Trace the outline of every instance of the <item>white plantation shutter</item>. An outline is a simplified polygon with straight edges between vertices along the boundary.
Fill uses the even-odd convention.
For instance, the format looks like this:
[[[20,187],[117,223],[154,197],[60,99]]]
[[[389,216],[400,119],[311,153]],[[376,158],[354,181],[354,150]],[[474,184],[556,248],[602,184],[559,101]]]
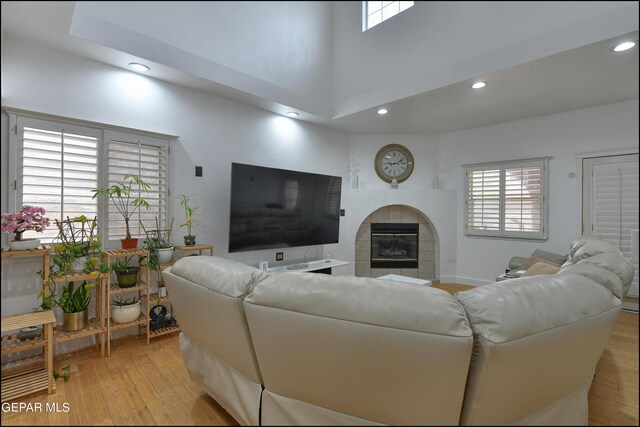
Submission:
[[[543,220],[544,198],[542,185],[544,173],[544,161],[533,161],[520,164],[504,164],[504,171],[504,236],[518,237],[526,235],[539,237],[543,235]]]
[[[466,165],[465,180],[465,234],[483,236],[546,239],[545,223],[546,213],[546,174],[548,158],[472,165]]]
[[[46,215],[51,221],[49,228],[42,233],[28,231],[23,234],[25,238],[39,238],[46,243],[53,241],[59,233],[53,221],[84,215],[90,219],[98,215],[98,202],[92,199],[93,194],[91,190],[98,187],[98,147],[100,139],[100,132],[94,129],[74,126],[63,126],[57,123],[32,119],[20,119],[17,125],[18,130],[17,199],[17,211],[24,205],[43,206],[46,210]]]
[[[108,150],[108,187],[122,180],[126,174],[133,174],[138,176],[151,187],[148,191],[134,191],[135,196],[140,195],[151,204],[148,210],[143,207],[139,208],[131,218],[129,224],[132,237],[144,238],[144,232],[140,224],[142,220],[147,230],[156,228],[155,218],[158,218],[160,227],[164,229],[167,225],[168,208],[167,210],[168,183],[167,179],[168,141],[154,138],[130,135],[114,132],[107,132]],[[118,240],[124,238],[126,234],[125,221],[111,201],[108,208],[108,240]]]
[[[466,212],[467,216],[466,227],[468,233],[481,235],[486,234],[492,235],[500,231],[500,169],[493,166],[473,167],[467,169],[467,201]]]
[[[628,156],[614,156],[602,158],[585,159],[586,165],[591,171],[591,178],[589,199],[590,203],[590,225],[587,233],[602,239],[618,247],[627,258],[634,260],[635,274],[629,294],[638,297],[638,264],[637,257],[634,259],[633,232],[639,228],[639,202],[638,191],[639,187],[638,154]]]

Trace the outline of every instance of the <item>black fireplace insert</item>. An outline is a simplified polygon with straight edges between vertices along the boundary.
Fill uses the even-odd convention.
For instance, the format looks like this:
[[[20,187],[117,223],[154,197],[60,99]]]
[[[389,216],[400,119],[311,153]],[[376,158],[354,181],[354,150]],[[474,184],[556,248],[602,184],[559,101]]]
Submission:
[[[419,224],[383,223],[373,223],[371,226],[371,251],[370,268],[418,268]]]

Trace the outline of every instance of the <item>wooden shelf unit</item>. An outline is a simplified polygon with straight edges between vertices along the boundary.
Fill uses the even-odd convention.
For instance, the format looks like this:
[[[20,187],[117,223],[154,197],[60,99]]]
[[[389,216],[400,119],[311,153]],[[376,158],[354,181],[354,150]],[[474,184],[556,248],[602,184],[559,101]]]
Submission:
[[[213,256],[214,254],[214,250],[213,245],[203,244],[195,244],[197,245],[185,246],[175,246],[175,251],[180,255],[177,259],[183,258],[185,252],[198,251],[199,255],[203,255],[203,251],[208,251],[211,253],[208,255]]]
[[[174,313],[172,304],[168,292],[166,297],[159,297],[157,293],[149,293],[147,298],[148,300],[147,306],[148,312],[155,305],[159,304],[168,303],[169,305],[169,312],[172,318],[174,317]],[[179,325],[172,326],[153,331],[150,330],[150,322],[151,318],[147,314],[147,328],[149,332],[149,337],[152,338],[172,333],[181,331]],[[162,270],[172,266],[173,264],[173,260],[169,263],[161,264],[158,266],[158,270],[157,274],[161,274]]]
[[[106,294],[108,305],[106,319],[107,351],[107,355],[111,356],[111,332],[131,327],[138,326],[138,335],[142,334],[142,330],[146,329],[146,341],[148,346],[150,337],[147,318],[146,314],[149,310],[148,300],[143,311],[135,322],[121,324],[117,324],[111,320],[111,306],[112,296],[126,293],[137,292],[137,298],[141,301],[146,300],[146,296],[150,294],[149,284],[150,278],[150,269],[146,262],[142,262],[143,257],[149,258],[149,251],[145,249],[121,249],[119,250],[109,250],[103,251],[103,260],[111,270],[112,261],[118,258],[127,257],[137,257],[137,266],[139,267],[138,278],[136,285],[132,287],[124,288],[119,287],[116,283],[111,284],[111,276],[110,272],[107,279]],[[145,324],[148,327],[144,328]]]
[[[25,327],[37,325],[42,325],[42,339],[27,340],[23,343],[12,335],[7,340],[9,347],[7,353],[11,353],[29,349],[43,347],[45,355],[44,369],[38,369],[31,371],[24,371],[2,378],[1,401],[4,402],[44,390],[51,394],[55,391],[55,383],[53,377],[53,349],[54,339],[53,328],[56,323],[56,319],[52,310],[38,311],[1,318],[1,333],[19,330]],[[3,354],[5,354],[5,339],[3,335]],[[16,344],[11,346],[12,341]]]
[[[64,284],[71,282],[95,281],[97,285],[95,289],[95,311],[93,317],[89,314],[90,318],[86,326],[81,330],[69,332],[64,330],[61,325],[57,325],[54,332],[54,337],[55,343],[63,342],[90,336],[99,335],[96,340],[96,345],[100,350],[101,357],[104,357],[105,351],[105,334],[107,330],[106,323],[106,285],[109,277],[109,273],[71,273],[64,276],[54,277],[50,276],[45,286]]]

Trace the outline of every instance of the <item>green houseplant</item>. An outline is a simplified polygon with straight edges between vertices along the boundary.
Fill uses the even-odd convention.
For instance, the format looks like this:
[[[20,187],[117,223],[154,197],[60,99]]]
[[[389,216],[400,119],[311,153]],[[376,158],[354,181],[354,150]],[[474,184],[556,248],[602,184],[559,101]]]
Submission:
[[[131,217],[142,207],[149,210],[150,204],[141,195],[143,191],[147,192],[151,187],[141,179],[138,175],[126,174],[122,180],[108,188],[100,188],[92,190],[94,194],[93,198],[100,196],[108,197],[119,212],[124,218],[126,230],[126,235],[125,239],[121,239],[122,249],[133,249],[137,247],[137,238],[132,238],[129,223]],[[139,191],[139,195],[134,194]]]
[[[90,221],[84,216],[80,216],[72,219],[68,218],[62,221],[55,220],[59,233],[57,239],[58,243],[54,244],[54,252],[50,269],[50,276],[55,277],[61,277],[71,273],[78,273],[82,272],[89,273],[96,271],[101,273],[108,272],[107,265],[101,262],[101,243],[97,231],[97,217]]]
[[[135,297],[128,299],[119,298],[112,300],[111,318],[117,323],[128,323],[136,321],[139,317],[141,312],[140,309],[140,301]]]
[[[96,286],[96,282],[84,280],[80,285],[76,287],[73,281],[67,283],[63,286],[61,295],[57,297],[55,285],[49,286],[49,296],[43,288],[38,297],[42,297],[43,301],[41,305],[41,309],[49,309],[55,307],[60,307],[63,312],[63,329],[70,332],[80,330],[86,327],[88,320],[88,309],[91,299],[89,292]]]
[[[192,228],[194,224],[194,215],[199,212],[199,207],[192,207],[190,204],[191,195],[179,195],[178,198],[182,207],[183,207],[185,215],[185,223],[180,225],[186,227],[187,227],[187,234],[184,238],[185,245],[192,246],[196,244],[196,236],[192,234]]]
[[[173,218],[168,229],[160,229],[160,222],[156,216],[155,221],[156,228],[148,230],[140,220],[140,224],[144,231],[146,236],[143,245],[145,249],[149,250],[150,258],[148,263],[150,268],[154,271],[158,272],[160,265],[168,264],[171,262],[173,254],[173,245],[169,243],[171,232],[173,225]]]
[[[127,288],[132,287],[136,285],[139,271],[139,266],[131,266],[131,257],[124,257],[122,258],[118,258],[112,266],[111,269],[115,272],[117,280],[118,285],[122,288]]]

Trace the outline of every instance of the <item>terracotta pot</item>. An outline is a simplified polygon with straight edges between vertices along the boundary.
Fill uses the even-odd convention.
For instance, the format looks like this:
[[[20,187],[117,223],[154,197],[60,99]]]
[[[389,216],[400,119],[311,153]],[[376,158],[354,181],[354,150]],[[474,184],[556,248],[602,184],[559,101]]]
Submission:
[[[131,239],[121,239],[121,243],[122,249],[136,249],[138,240],[137,238],[133,238]]]

